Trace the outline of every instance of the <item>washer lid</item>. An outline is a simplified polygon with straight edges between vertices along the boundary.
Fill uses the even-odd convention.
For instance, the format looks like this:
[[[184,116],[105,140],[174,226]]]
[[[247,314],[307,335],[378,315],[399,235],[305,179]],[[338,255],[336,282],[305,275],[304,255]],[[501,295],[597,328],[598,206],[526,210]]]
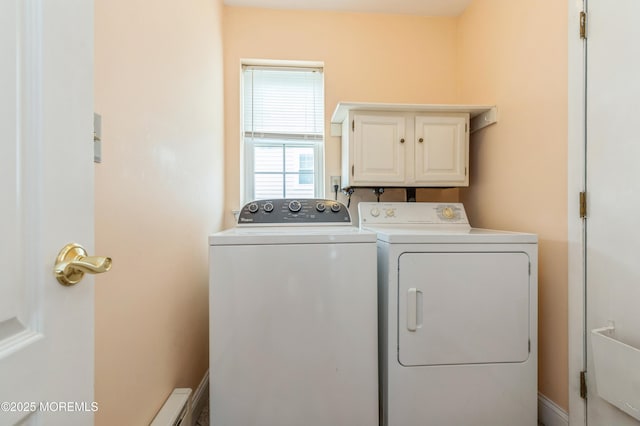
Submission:
[[[236,227],[209,236],[209,245],[249,245],[294,244],[324,244],[347,243],[376,243],[376,233],[350,226],[273,226],[271,227]]]

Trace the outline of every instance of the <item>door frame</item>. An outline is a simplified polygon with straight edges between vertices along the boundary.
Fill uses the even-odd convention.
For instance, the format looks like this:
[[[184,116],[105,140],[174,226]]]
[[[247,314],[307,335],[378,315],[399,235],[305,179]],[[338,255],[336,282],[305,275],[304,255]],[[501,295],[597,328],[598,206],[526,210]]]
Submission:
[[[579,375],[586,367],[586,333],[584,237],[585,220],[580,218],[579,193],[585,190],[586,169],[586,41],[580,38],[580,12],[586,11],[586,0],[568,0],[568,171],[567,175],[568,189],[568,310],[569,402],[569,422],[571,426],[586,425],[586,401],[580,397],[580,382]]]

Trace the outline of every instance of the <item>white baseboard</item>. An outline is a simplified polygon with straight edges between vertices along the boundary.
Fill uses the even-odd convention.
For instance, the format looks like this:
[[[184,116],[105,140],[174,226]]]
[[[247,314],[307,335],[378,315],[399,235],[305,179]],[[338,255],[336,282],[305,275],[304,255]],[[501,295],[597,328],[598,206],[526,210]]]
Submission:
[[[208,369],[204,376],[193,394],[191,404],[191,426],[194,426],[201,412],[208,402],[209,396],[209,373]]]
[[[545,426],[569,426],[569,420],[568,413],[552,401],[540,393],[538,395],[538,420],[540,425]]]

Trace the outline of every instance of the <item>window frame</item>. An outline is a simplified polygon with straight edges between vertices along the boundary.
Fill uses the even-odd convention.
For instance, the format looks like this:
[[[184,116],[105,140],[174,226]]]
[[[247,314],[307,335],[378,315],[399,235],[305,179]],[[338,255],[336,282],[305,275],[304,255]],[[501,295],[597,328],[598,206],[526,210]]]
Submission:
[[[241,150],[240,166],[241,174],[241,202],[245,204],[255,199],[255,164],[254,147],[262,146],[313,147],[314,163],[314,171],[313,175],[314,185],[314,198],[325,198],[324,187],[325,169],[324,156],[326,133],[326,110],[324,92],[325,85],[324,80],[324,64],[319,62],[242,60],[240,71],[240,128]],[[279,137],[283,142],[262,142],[248,141],[244,126],[244,86],[244,74],[245,68],[266,68],[276,70],[316,70],[322,73],[322,116],[323,122],[321,135],[307,138],[294,138],[288,143],[285,139],[291,139],[289,135],[281,135],[274,133],[265,135]],[[283,166],[282,175],[297,173],[287,173]]]

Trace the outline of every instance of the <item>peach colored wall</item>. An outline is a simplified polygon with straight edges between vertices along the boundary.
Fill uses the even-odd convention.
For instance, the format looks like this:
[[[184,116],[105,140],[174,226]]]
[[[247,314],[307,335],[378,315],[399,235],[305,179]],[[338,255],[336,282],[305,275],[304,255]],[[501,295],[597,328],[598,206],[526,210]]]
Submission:
[[[225,177],[225,225],[231,226],[233,218],[230,211],[240,206],[240,126],[239,83],[241,59],[268,59],[322,61],[325,66],[325,167],[327,196],[331,197],[329,190],[330,175],[340,175],[340,137],[330,137],[330,118],[338,101],[358,101],[412,103],[453,103],[456,98],[456,19],[392,15],[305,11],[289,11],[231,7],[226,6],[224,14],[225,118],[226,163],[228,167]],[[429,193],[429,199],[457,198],[457,191],[435,191]],[[359,190],[354,198],[354,202],[360,199],[374,199],[373,194],[366,190]],[[396,191],[383,194],[383,200],[399,199],[403,194]]]
[[[568,408],[567,263],[567,55],[567,3],[550,0],[531,2],[504,0],[474,0],[459,20],[458,49],[459,101],[463,103],[496,103],[499,109],[499,123],[475,134],[471,147],[471,187],[459,192],[474,226],[533,232],[539,234],[539,388],[540,392],[564,408]]]
[[[99,406],[96,425],[140,425],[149,423],[174,387],[197,387],[208,367],[208,255],[207,236],[221,227],[223,198],[222,0],[147,1],[139,0],[97,0],[95,14],[95,108],[103,117],[103,163],[96,166],[96,252],[113,257],[113,270],[96,279],[96,305],[95,396]]]

